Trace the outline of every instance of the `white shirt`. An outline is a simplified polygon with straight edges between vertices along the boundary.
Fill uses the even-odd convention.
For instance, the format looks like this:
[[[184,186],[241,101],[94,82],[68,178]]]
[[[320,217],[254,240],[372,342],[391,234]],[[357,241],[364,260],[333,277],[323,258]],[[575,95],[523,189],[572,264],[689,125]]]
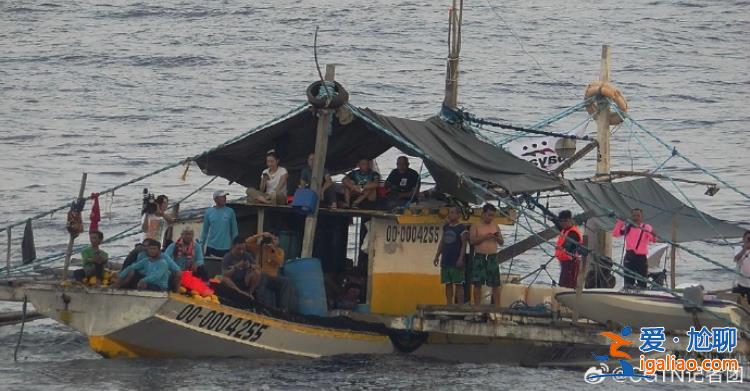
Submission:
[[[143,233],[142,240],[149,239],[153,239],[158,241],[162,241],[163,232],[163,228],[166,224],[165,220],[160,216],[153,214],[144,214],[142,218],[142,225],[144,221],[148,221],[146,229]]]
[[[286,169],[282,167],[278,167],[275,173],[271,174],[268,168],[264,169],[261,175],[267,174],[270,179],[266,180],[266,187],[265,194],[270,195],[275,192],[278,186],[281,181],[282,177],[288,173]],[[287,191],[286,186],[278,192],[286,195]]]
[[[739,285],[746,288],[750,288],[750,251],[748,251],[738,263],[737,261],[737,271],[743,275],[741,276],[737,276],[735,281],[736,285]],[[735,247],[735,257],[742,250],[742,246],[738,246],[740,247]]]

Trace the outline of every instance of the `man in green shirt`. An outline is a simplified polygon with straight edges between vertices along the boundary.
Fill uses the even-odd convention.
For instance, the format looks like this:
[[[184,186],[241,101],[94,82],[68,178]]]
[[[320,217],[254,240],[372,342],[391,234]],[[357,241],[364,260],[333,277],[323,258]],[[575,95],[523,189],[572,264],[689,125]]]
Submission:
[[[97,278],[97,283],[101,283],[103,281],[104,273],[104,269],[108,262],[108,254],[99,248],[99,247],[103,240],[103,233],[99,231],[89,231],[90,246],[86,248],[81,252],[81,256],[83,263],[83,269],[79,269],[74,272],[74,278],[79,281],[83,282],[87,279],[93,276]]]

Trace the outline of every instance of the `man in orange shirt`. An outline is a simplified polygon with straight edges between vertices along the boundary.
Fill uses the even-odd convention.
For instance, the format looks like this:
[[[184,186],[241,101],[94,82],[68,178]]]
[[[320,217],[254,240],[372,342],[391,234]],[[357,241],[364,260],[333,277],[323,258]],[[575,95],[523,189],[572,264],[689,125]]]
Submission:
[[[268,232],[263,232],[249,237],[245,240],[246,249],[253,254],[261,269],[261,279],[258,287],[256,290],[256,297],[262,304],[281,309],[288,312],[292,312],[296,310],[297,303],[296,294],[288,278],[279,275],[279,268],[284,265],[285,257],[285,253],[283,249],[279,247],[279,238]]]

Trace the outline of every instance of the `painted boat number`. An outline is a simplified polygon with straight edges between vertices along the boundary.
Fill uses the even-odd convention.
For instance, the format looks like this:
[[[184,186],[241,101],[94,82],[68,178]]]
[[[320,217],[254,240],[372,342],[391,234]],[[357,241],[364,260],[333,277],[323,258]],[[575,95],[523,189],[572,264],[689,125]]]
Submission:
[[[197,323],[197,326],[208,330],[217,332],[224,333],[231,337],[253,342],[258,340],[262,335],[263,331],[270,326],[240,318],[235,318],[231,315],[211,310],[204,314],[204,308],[190,304],[181,310],[179,314],[176,316],[176,320],[191,324]]]
[[[441,226],[433,225],[428,226],[424,225],[388,225],[386,228],[386,242],[399,242],[422,243],[438,243],[440,238]]]

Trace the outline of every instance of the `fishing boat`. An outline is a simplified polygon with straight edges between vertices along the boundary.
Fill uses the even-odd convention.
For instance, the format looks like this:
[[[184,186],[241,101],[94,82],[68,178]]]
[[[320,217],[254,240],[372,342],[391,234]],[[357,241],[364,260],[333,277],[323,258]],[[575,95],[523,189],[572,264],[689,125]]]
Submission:
[[[267,150],[274,149],[284,156],[284,166],[291,172],[289,182],[294,184],[310,153],[315,152],[311,188],[319,196],[324,168],[334,174],[347,172],[362,158],[373,159],[394,148],[421,160],[436,186],[424,199],[395,208],[344,209],[320,207],[314,196],[307,204],[269,205],[238,198],[227,204],[236,213],[240,237],[267,231],[277,232],[289,260],[320,260],[321,274],[341,275],[352,264],[363,286],[356,308],[337,308],[326,295],[299,298],[323,303],[323,313],[291,314],[249,302],[220,298],[219,303],[181,294],[85,286],[66,279],[75,237],[70,237],[61,279],[49,277],[4,281],[0,294],[4,300],[29,300],[37,311],[86,335],[93,350],[105,357],[319,357],[344,354],[408,353],[431,358],[478,362],[498,362],[537,366],[591,361],[591,351],[607,351],[610,341],[600,334],[615,322],[625,324],[641,320],[597,316],[607,298],[623,299],[642,312],[629,315],[645,316],[662,297],[650,294],[622,295],[585,290],[582,276],[575,290],[525,281],[527,276],[505,275],[499,302],[479,306],[445,305],[445,293],[433,258],[450,202],[461,207],[464,225],[480,220],[480,203],[494,202],[502,206],[495,223],[507,226],[516,224],[521,212],[544,228],[502,250],[498,257],[502,263],[555,237],[559,231],[545,222],[553,214],[531,196],[536,193],[568,191],[589,217],[593,237],[603,238],[616,217],[625,219],[631,207],[646,203],[661,220],[653,223],[658,232],[670,232],[673,245],[696,238],[735,237],[744,230],[734,224],[672,202],[652,177],[614,183],[608,166],[609,136],[612,114],[624,118],[625,100],[607,101],[608,96],[594,94],[575,107],[579,110],[591,109],[599,124],[597,140],[579,135],[506,125],[499,126],[548,138],[544,164],[532,163],[533,156],[519,157],[487,140],[477,129],[479,125],[493,126],[492,121],[481,121],[457,108],[461,8],[453,5],[445,100],[439,115],[423,120],[399,118],[354,105],[342,84],[335,80],[335,67],[327,65],[324,80],[316,81],[307,90],[307,102],[271,121],[179,163],[196,163],[204,174],[249,187],[257,186]],[[596,178],[565,181],[561,173],[598,146],[607,166]],[[587,262],[595,281],[605,268],[614,269],[611,258],[594,243]],[[728,315],[732,324],[743,328],[747,311],[705,300],[703,310]],[[171,230],[179,233],[185,226],[200,232],[203,210],[181,211]],[[711,222],[715,232],[698,231],[696,223]],[[651,318],[655,323],[672,321],[675,314]],[[671,350],[684,349],[684,345],[668,340],[665,345]],[[15,268],[34,274],[34,264]],[[603,48],[603,64],[609,64],[607,47]],[[744,342],[738,349],[750,352],[750,344]],[[589,142],[577,150],[575,140]],[[550,166],[550,154],[556,155],[554,167]],[[83,198],[84,179],[78,199]],[[708,320],[698,313],[699,323]]]

